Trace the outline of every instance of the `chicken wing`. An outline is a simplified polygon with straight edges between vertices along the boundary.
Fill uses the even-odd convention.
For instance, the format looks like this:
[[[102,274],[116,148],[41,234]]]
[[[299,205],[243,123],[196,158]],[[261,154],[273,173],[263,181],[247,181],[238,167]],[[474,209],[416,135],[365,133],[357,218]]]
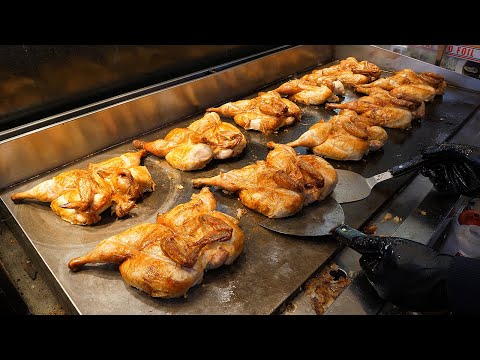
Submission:
[[[15,202],[26,200],[35,200],[43,202],[50,202],[51,209],[65,221],[78,225],[92,225],[101,220],[100,214],[111,207],[113,213],[120,217],[127,215],[134,206],[139,197],[145,192],[153,192],[156,186],[147,168],[139,165],[142,157],[146,155],[146,151],[143,150],[131,153],[126,153],[118,157],[112,158],[99,163],[89,164],[88,169],[76,169],[67,171],[41,183],[26,191],[12,194],[11,199]]]
[[[235,126],[221,121],[219,115],[214,112],[208,112],[200,119],[193,122],[186,128],[176,128],[170,131],[164,138],[149,142],[138,140],[133,141],[134,148],[143,149],[159,157],[165,157],[166,161],[174,168],[184,171],[190,171],[204,168],[213,159],[224,159],[237,156],[242,152],[246,145],[246,140],[244,135]]]
[[[109,186],[112,197],[112,213],[116,213],[117,217],[122,217],[128,214],[136,204],[136,200],[145,192],[152,192],[155,188],[155,184],[148,170],[145,166],[135,166],[128,168],[98,169],[96,164],[90,164],[89,168],[96,178],[97,184],[103,180]]]
[[[386,132],[383,128],[371,124],[371,119],[369,118],[357,115],[354,111],[348,110],[342,110],[338,115],[334,116],[327,122],[322,120],[312,126],[296,140],[285,144],[292,147],[303,146],[311,149],[317,155],[327,158],[338,160],[359,160],[370,152],[380,149],[386,143],[388,136]]]
[[[259,160],[253,164],[208,178],[197,178],[192,181],[193,187],[210,186],[215,186],[231,192],[237,192],[241,201],[245,206],[258,212],[270,218],[281,218],[291,216],[313,201],[321,200],[330,194],[337,182],[336,171],[328,162],[314,155],[297,155],[293,147],[270,142],[266,144],[272,149],[268,154],[265,160]]]
[[[207,109],[207,111],[212,111],[227,117],[232,117],[235,122],[247,130],[255,130],[267,134],[277,131],[279,128],[290,125],[301,118],[301,113],[300,108],[293,102],[281,96],[278,92],[272,90],[267,92],[260,92],[257,97],[247,100],[241,100],[234,102],[229,102],[218,107],[212,107]]]
[[[91,252],[68,261],[68,267],[73,271],[79,271],[85,264],[106,263],[120,264],[119,270],[125,282],[153,297],[171,298],[185,296],[190,288],[201,282],[205,271],[216,268],[224,264],[232,264],[242,251],[244,246],[244,233],[238,226],[238,220],[215,210],[216,202],[208,188],[204,188],[197,194],[193,194],[189,202],[181,204],[164,214],[159,214],[155,224],[141,224],[101,241]]]

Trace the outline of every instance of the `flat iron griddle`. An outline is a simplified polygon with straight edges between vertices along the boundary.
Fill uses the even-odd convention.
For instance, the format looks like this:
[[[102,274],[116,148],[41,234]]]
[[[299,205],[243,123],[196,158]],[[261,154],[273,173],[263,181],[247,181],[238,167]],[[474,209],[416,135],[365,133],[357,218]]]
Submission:
[[[81,314],[271,314],[288,298],[340,247],[331,237],[313,238],[293,237],[272,232],[256,225],[264,216],[247,209],[234,195],[227,194],[219,189],[211,188],[217,200],[217,209],[235,217],[240,208],[243,212],[239,223],[246,236],[245,250],[233,264],[206,272],[202,283],[190,289],[186,298],[170,299],[151,298],[146,294],[126,284],[114,264],[88,266],[76,273],[70,272],[66,263],[71,259],[84,254],[105,238],[144,222],[154,222],[157,213],[166,211],[178,204],[188,201],[192,193],[200,191],[191,187],[191,179],[198,177],[208,177],[264,159],[268,151],[265,145],[268,141],[283,143],[294,140],[320,119],[327,120],[336,113],[321,106],[301,106],[304,115],[299,123],[269,135],[241,129],[248,141],[245,152],[238,158],[221,161],[213,161],[204,169],[192,172],[181,172],[170,167],[164,159],[149,155],[144,161],[157,184],[156,191],[146,196],[125,219],[117,219],[105,213],[101,222],[93,226],[74,226],[62,220],[51,211],[48,204],[28,202],[15,204],[9,199],[12,193],[25,190],[66,170],[86,167],[89,162],[98,162],[134,149],[130,141],[63,168],[59,169],[7,190],[0,196],[21,230],[29,239],[39,256],[51,272],[53,281],[57,282],[74,308]],[[464,122],[480,103],[478,93],[448,87],[444,95],[427,104],[425,119],[414,121],[411,130],[386,129],[390,138],[384,147],[361,160],[344,162],[329,160],[334,167],[351,170],[368,177],[383,171],[416,155],[426,146],[446,140]],[[366,222],[376,210],[405,185],[413,175],[409,174],[377,185],[367,199],[342,205],[345,215],[345,223],[357,228]],[[139,138],[146,141],[162,138],[174,127],[185,127],[202,116],[202,114],[165,127]],[[349,90],[344,102],[361,96]],[[297,152],[307,154],[307,148],[299,147]],[[280,82],[262,90],[266,91],[277,87]],[[233,123],[230,118],[221,119]]]

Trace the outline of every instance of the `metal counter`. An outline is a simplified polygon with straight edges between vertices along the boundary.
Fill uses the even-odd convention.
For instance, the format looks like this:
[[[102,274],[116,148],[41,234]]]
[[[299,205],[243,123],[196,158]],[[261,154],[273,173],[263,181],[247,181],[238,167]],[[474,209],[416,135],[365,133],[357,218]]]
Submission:
[[[136,137],[148,141],[163,137],[174,127],[184,127],[202,116],[208,106],[255,96],[257,92],[271,89],[292,76],[296,77],[319,66],[330,66],[331,62],[348,56],[371,61],[382,67],[385,58],[397,60],[395,69],[388,63],[387,71],[409,67],[418,71],[417,61],[376,47],[364,46],[345,47],[299,46],[189,82],[150,93],[144,91],[140,97],[117,103],[101,109],[1,143],[2,154],[20,153],[16,161],[3,156],[0,167],[6,174],[0,185],[4,190],[0,193],[6,218],[11,220],[11,227],[34,259],[45,272],[71,312],[82,314],[270,314],[276,312],[312,274],[342,249],[332,238],[299,238],[272,233],[256,224],[263,216],[244,207],[235,197],[213,189],[218,204],[217,209],[235,217],[239,208],[247,212],[239,219],[246,236],[245,250],[233,264],[206,272],[203,283],[190,289],[186,298],[165,300],[152,298],[126,284],[114,265],[90,266],[77,273],[71,273],[66,265],[71,258],[84,254],[103,239],[143,222],[154,222],[156,214],[188,200],[195,190],[190,185],[193,177],[208,177],[264,158],[267,152],[266,142],[271,140],[281,143],[293,140],[321,118],[326,120],[336,113],[321,106],[302,106],[303,116],[299,123],[270,135],[243,130],[248,142],[244,153],[238,158],[220,162],[214,161],[202,170],[186,173],[173,169],[163,160],[149,154],[145,162],[158,186],[156,191],[145,198],[127,219],[116,219],[105,214],[101,223],[88,227],[74,226],[58,218],[46,204],[27,202],[15,205],[10,199],[11,194],[31,187],[61,172],[74,168],[84,168],[90,162],[96,162],[133,150],[131,140]],[[352,170],[368,177],[417,155],[425,146],[445,140],[461,127],[480,103],[479,93],[460,88],[464,77],[453,73],[446,78],[450,85],[444,95],[427,106],[425,119],[415,122],[410,130],[387,129],[389,140],[384,148],[357,162],[330,161],[335,167]],[[369,220],[388,201],[402,190],[415,175],[406,175],[377,185],[366,200],[343,205],[346,223],[357,228]],[[345,101],[359,96],[350,90]],[[441,73],[437,67],[431,66],[429,70]],[[296,148],[300,153],[307,153],[305,148]],[[333,54],[346,54],[338,59]]]

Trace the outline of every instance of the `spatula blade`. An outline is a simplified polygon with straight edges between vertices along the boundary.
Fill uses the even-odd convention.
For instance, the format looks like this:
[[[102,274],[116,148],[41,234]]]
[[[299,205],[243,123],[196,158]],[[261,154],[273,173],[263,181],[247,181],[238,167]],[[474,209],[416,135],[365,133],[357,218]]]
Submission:
[[[267,218],[258,223],[260,226],[279,233],[298,236],[317,236],[328,235],[333,228],[344,222],[344,213],[342,208],[338,202],[329,195],[327,198],[321,201],[313,203],[304,207],[301,211],[290,217],[284,218],[271,219]]]
[[[364,199],[369,196],[371,192],[371,188],[363,176],[354,172],[345,170],[337,169],[338,182],[334,189],[331,196],[340,204],[345,203],[357,201]]]

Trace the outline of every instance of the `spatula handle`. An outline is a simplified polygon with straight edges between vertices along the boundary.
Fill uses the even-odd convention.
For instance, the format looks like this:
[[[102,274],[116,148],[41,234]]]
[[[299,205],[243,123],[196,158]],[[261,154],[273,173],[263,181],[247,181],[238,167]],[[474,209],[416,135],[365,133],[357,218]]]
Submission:
[[[365,236],[365,234],[347,225],[343,224],[340,225],[331,230],[331,233],[337,238],[341,238],[349,240],[353,240],[353,238],[360,236]]]
[[[426,163],[430,161],[430,159],[426,159],[421,155],[419,155],[401,164],[395,166],[389,169],[389,171],[394,177],[402,175],[415,170],[419,168]]]

